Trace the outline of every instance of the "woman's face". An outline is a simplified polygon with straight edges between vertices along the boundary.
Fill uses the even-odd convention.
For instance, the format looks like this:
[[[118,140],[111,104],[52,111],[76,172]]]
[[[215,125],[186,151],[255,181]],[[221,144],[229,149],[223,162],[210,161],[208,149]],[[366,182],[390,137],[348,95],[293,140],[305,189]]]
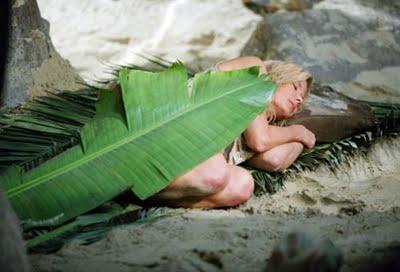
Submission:
[[[304,100],[307,90],[307,85],[306,81],[299,81],[297,82],[280,85],[278,87],[272,102],[274,106],[277,120],[282,120],[290,117],[299,110],[300,107]]]

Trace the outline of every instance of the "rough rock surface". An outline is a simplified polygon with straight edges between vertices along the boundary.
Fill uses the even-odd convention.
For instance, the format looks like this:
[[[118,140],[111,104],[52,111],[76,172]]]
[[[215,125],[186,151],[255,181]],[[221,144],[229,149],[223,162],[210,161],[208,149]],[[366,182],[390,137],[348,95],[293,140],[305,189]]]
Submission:
[[[308,98],[304,104],[302,110],[291,118],[287,120],[287,124],[302,124],[312,131],[316,136],[318,142],[331,142],[348,137],[352,135],[372,128],[375,124],[375,117],[370,107],[343,95],[326,86],[315,85],[312,90]]]
[[[243,50],[241,55],[256,55],[266,59],[280,59],[297,63],[310,70],[318,81],[332,84],[341,92],[365,99],[379,99],[385,101],[400,100],[399,79],[398,75],[400,71],[400,19],[400,9],[399,4],[394,4],[390,1],[382,1],[378,9],[376,1],[363,1],[362,4],[355,2],[351,8],[344,6],[330,6],[323,2],[316,5],[314,9],[299,13],[279,13],[268,16],[260,23]]]
[[[36,0],[12,0],[11,19],[11,24],[9,44],[9,49],[6,66],[5,86],[2,92],[2,96],[1,107],[13,107],[28,100],[30,98],[37,95],[44,94],[45,90],[67,89],[72,90],[79,88],[77,82],[79,78],[67,61],[62,59],[55,50],[49,36],[49,25],[40,15]]]
[[[15,214],[5,196],[3,192],[2,188],[0,188],[0,216],[1,220],[0,227],[0,270],[4,272],[22,272],[29,271],[29,265],[27,256],[22,237],[22,231],[19,226],[19,222]]]

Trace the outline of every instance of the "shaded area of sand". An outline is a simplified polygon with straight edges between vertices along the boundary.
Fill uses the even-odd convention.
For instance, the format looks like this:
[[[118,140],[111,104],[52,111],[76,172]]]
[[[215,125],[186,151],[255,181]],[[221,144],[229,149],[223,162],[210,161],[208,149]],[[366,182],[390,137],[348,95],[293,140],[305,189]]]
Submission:
[[[316,215],[287,215],[279,214],[251,215],[242,212],[222,211],[207,212],[203,211],[189,211],[182,215],[164,219],[150,225],[145,225],[138,227],[127,227],[113,231],[106,239],[87,247],[71,244],[54,256],[32,256],[31,260],[36,271],[133,271],[205,271],[263,271],[266,265],[266,261],[275,243],[294,225],[306,229],[315,228],[317,232],[334,240],[336,244],[343,249],[345,256],[345,267],[344,271],[357,268],[380,261],[383,255],[398,250],[399,244],[392,241],[399,241],[400,215],[400,209],[393,209],[384,213],[374,212],[364,212],[354,216]],[[384,227],[381,222],[386,222]]]
[[[329,237],[343,251],[345,258],[344,271],[363,271],[367,267],[388,262],[400,254],[400,201],[398,195],[400,184],[400,138],[391,140],[382,141],[372,147],[368,155],[353,158],[350,165],[344,165],[334,174],[323,167],[313,172],[306,172],[287,181],[286,189],[272,196],[253,197],[249,202],[235,209],[210,211],[175,209],[176,215],[141,225],[128,225],[114,229],[105,239],[88,246],[80,245],[77,239],[53,255],[31,255],[30,259],[35,271],[137,271],[264,271],[268,256],[278,240],[291,230],[303,230],[324,237]]]

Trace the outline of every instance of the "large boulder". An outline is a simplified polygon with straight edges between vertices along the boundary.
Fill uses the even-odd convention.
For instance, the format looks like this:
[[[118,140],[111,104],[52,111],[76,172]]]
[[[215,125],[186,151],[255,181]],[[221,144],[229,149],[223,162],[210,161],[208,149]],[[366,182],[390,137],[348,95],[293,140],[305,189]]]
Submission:
[[[8,55],[6,65],[5,85],[1,93],[0,107],[13,107],[26,101],[30,98],[39,95],[44,94],[46,90],[66,89],[71,90],[77,89],[80,87],[77,83],[80,79],[67,61],[61,58],[54,48],[49,35],[49,26],[48,22],[42,19],[37,5],[36,0],[13,0],[11,3],[11,23]]]
[[[392,101],[400,101],[400,80],[398,76],[400,72],[400,11],[399,4],[395,4],[391,1],[380,1],[379,9],[376,1],[369,0],[360,2],[356,1],[349,8],[350,2],[343,6],[330,6],[324,2],[317,5],[313,9],[302,12],[291,12],[277,13],[264,18],[242,51],[242,55],[255,55],[265,59],[279,59],[297,63],[310,70],[314,75],[317,81],[334,86],[338,91],[354,97],[369,100]]]

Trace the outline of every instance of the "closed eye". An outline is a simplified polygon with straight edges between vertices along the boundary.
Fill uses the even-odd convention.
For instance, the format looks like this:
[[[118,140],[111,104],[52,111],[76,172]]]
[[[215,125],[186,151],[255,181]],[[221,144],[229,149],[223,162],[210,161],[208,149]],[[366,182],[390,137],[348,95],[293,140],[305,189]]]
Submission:
[[[294,90],[296,91],[300,90],[300,89],[296,83],[292,83]],[[302,93],[301,96],[302,100],[304,100],[304,96]]]

